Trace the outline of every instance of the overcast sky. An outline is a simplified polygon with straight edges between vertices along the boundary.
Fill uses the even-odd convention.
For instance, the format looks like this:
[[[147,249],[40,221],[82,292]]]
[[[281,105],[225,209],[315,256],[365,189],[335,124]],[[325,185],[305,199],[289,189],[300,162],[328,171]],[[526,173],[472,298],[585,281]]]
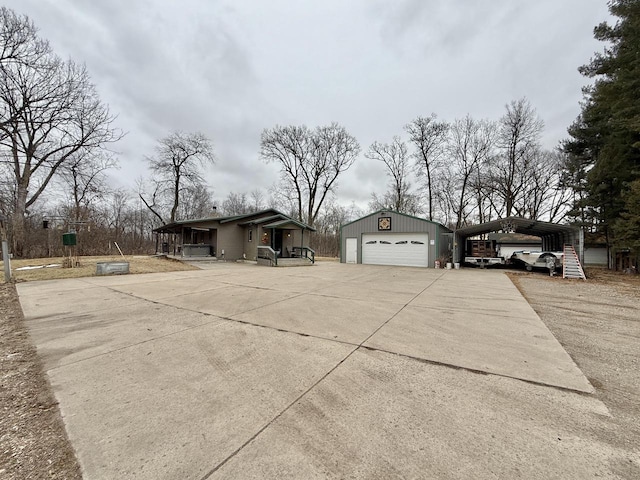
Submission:
[[[544,146],[553,148],[580,111],[581,87],[588,83],[576,70],[604,46],[593,39],[593,27],[609,17],[605,0],[203,0],[5,0],[4,4],[20,14],[27,14],[59,55],[85,62],[103,100],[118,117],[116,124],[128,134],[115,148],[121,153],[118,180],[125,186],[133,186],[136,177],[147,175],[144,157],[152,152],[156,140],[175,130],[203,132],[214,141],[218,164],[206,176],[219,202],[230,192],[248,192],[257,187],[268,189],[278,178],[278,169],[259,160],[261,130],[277,125],[304,124],[313,127],[337,121],[359,140],[363,153],[373,141],[389,142],[412,118],[436,113],[440,119],[451,120],[467,115],[498,120],[509,101],[527,97],[545,122]],[[338,202],[366,207],[372,192],[387,189],[382,165],[361,156],[340,181],[337,192]]]

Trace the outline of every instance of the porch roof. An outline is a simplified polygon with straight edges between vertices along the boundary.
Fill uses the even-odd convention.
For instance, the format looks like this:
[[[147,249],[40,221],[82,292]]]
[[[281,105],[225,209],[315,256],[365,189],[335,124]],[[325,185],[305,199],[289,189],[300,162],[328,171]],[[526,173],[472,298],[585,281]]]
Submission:
[[[278,219],[282,219],[284,215],[277,214],[279,215],[274,215],[248,220],[244,222],[240,222],[237,224],[241,226],[252,225],[261,224],[267,222]]]
[[[281,228],[288,225],[293,225],[303,230],[316,231],[316,229],[308,225],[290,218],[282,220],[265,225],[263,225],[263,228]]]

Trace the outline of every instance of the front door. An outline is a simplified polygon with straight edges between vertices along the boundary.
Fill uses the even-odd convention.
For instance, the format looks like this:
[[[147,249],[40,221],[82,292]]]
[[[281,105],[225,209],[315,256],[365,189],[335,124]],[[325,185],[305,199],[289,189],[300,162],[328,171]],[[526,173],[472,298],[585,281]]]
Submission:
[[[283,250],[283,230],[275,230],[274,235],[274,250],[276,250],[280,255],[278,256],[282,256]]]
[[[357,238],[346,238],[346,260],[345,258],[346,263],[357,263]]]

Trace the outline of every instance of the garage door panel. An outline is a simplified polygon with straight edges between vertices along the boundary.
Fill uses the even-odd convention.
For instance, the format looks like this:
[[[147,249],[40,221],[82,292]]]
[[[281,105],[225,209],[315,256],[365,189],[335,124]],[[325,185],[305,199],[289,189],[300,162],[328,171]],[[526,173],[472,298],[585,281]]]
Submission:
[[[390,265],[411,266],[419,266],[424,267],[428,266],[428,234],[424,233],[406,233],[401,234],[364,234],[362,238],[362,264]]]

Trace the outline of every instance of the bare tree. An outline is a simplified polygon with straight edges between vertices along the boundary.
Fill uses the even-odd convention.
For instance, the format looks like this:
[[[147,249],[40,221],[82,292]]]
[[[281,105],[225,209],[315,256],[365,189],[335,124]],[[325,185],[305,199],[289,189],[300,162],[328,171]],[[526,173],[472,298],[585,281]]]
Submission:
[[[434,183],[446,143],[449,126],[447,122],[438,122],[435,113],[428,117],[418,117],[408,124],[405,128],[415,148],[414,156],[418,173],[424,177],[426,183],[428,207],[428,214],[429,220],[433,221],[434,217],[434,202],[435,196]]]
[[[139,194],[140,198],[154,215],[164,223],[169,223],[177,220],[182,194],[186,187],[205,184],[201,171],[206,165],[214,163],[213,147],[211,142],[203,133],[191,133],[175,132],[159,140],[156,149],[155,156],[146,158],[153,173],[152,182],[152,193]],[[170,210],[169,216],[166,220],[161,213],[161,201],[163,197],[168,199]]]
[[[532,171],[532,166],[535,162],[535,157],[540,149],[539,140],[544,124],[528,101],[524,98],[506,105],[506,111],[499,123],[498,146],[501,152],[493,169],[492,178],[492,183],[496,193],[502,200],[504,207],[504,215],[508,217],[517,212],[518,202],[530,178]]]
[[[305,126],[276,127],[264,130],[261,137],[261,158],[268,163],[278,163],[281,169],[283,185],[295,202],[297,209],[297,215],[300,221],[306,221],[309,225],[313,225],[328,194],[334,190],[339,175],[350,167],[354,162],[360,149],[358,142],[341,126],[335,122],[328,126],[318,127],[312,131]]]
[[[180,198],[179,215],[180,218],[188,218],[192,219],[201,218],[207,218],[213,215],[213,203],[212,195],[207,185],[203,183],[192,183],[194,184],[185,185],[181,192]]]
[[[318,255],[338,257],[340,250],[340,226],[346,223],[362,216],[362,212],[353,204],[347,207],[335,203],[333,198],[326,202],[324,207],[317,219],[315,226],[316,230],[311,237],[311,245]]]
[[[561,150],[551,151],[539,149],[532,153],[528,162],[528,171],[521,194],[517,203],[514,207],[516,212],[519,216],[535,219],[544,219],[550,222],[559,222],[565,217],[572,199],[572,193],[564,181],[565,154]]]
[[[242,215],[249,212],[251,210],[248,201],[246,193],[238,193],[230,192],[225,199],[222,204],[222,209],[225,215],[231,216],[238,215]]]
[[[73,208],[70,216],[76,221],[88,221],[88,214],[92,203],[101,198],[109,191],[105,171],[117,167],[117,161],[109,152],[99,151],[80,151],[69,159],[68,163],[64,164],[60,170],[60,178],[69,192]]]
[[[469,213],[467,209],[471,203],[470,189],[474,173],[489,156],[493,147],[495,134],[495,124],[485,120],[475,120],[468,115],[462,119],[455,120],[451,127],[451,134],[448,141],[448,146],[450,162],[448,168],[447,176],[456,179],[456,202],[449,202],[454,211],[456,220],[455,224],[458,229],[466,223],[466,218]]]
[[[14,253],[22,255],[26,238],[25,233],[25,220],[27,209],[37,201],[61,167],[70,161],[78,152],[98,149],[121,138],[122,134],[111,126],[114,119],[106,105],[102,104],[84,66],[70,61],[63,61],[48,50],[45,44],[37,38],[33,26],[26,17],[17,17],[25,26],[27,42],[23,47],[11,50],[20,60],[14,59],[3,62],[0,80],[0,110],[2,117],[0,124],[0,149],[12,167],[12,173],[15,180],[16,195],[13,215]],[[7,19],[15,18],[5,14],[1,18],[3,23],[0,27],[5,33],[11,26],[6,24]]]
[[[265,209],[265,197],[264,192],[260,189],[254,189],[249,193],[250,209],[251,211],[256,212]]]
[[[36,28],[32,21],[26,16],[19,16],[13,11],[5,7],[0,7],[0,74],[4,77],[3,86],[16,81],[14,77],[19,71],[16,66],[27,66],[32,69],[42,67],[46,69],[47,59],[51,54],[51,49],[48,42],[38,37]],[[15,119],[21,112],[20,108],[11,108],[3,102],[0,106],[0,124],[5,124]],[[7,134],[0,132],[2,136]],[[14,105],[19,107],[22,105]]]
[[[368,152],[364,155],[370,159],[382,162],[386,166],[387,174],[390,178],[389,186],[390,190],[381,196],[374,193],[370,205],[373,208],[388,208],[401,213],[407,213],[416,214],[421,210],[419,206],[419,199],[416,194],[411,192],[411,184],[409,178],[411,171],[411,167],[407,147],[400,137],[395,136],[390,144],[386,144],[375,142],[370,146]]]
[[[0,22],[1,26],[0,37],[0,64],[4,65],[8,63],[26,63],[30,64],[36,59],[50,52],[50,47],[46,41],[38,38],[36,28],[32,21],[26,16],[19,16],[12,10],[5,7],[0,7]]]
[[[305,189],[302,171],[313,164],[312,132],[307,127],[303,126],[277,126],[272,129],[264,129],[261,136],[261,149],[260,153],[263,160],[268,163],[273,162],[278,163],[281,169],[281,176],[282,189],[291,191],[289,196],[296,204],[296,216],[303,222],[303,208]],[[274,193],[278,193],[279,189],[274,187]]]

